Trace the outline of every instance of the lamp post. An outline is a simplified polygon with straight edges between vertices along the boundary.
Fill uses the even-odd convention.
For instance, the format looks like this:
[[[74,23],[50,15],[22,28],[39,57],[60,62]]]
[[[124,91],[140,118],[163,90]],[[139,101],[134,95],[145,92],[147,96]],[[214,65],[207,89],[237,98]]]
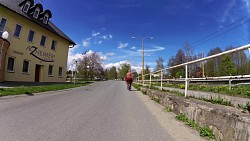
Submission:
[[[144,40],[147,39],[155,39],[152,37],[145,37],[147,38],[142,38],[142,82],[144,86]],[[132,37],[130,38],[134,39],[137,37]]]
[[[2,62],[3,54],[3,50],[5,39],[6,41],[9,37],[9,35],[8,31],[4,31],[2,34],[3,41],[1,47],[0,54],[1,52],[1,56],[0,60],[1,59],[0,64],[0,68],[2,71]]]
[[[77,61],[75,61],[75,69],[74,82],[74,86],[76,82],[76,77],[77,71],[76,73],[77,69]]]
[[[89,75],[88,77],[89,66],[85,66],[87,67],[87,83],[88,81]]]

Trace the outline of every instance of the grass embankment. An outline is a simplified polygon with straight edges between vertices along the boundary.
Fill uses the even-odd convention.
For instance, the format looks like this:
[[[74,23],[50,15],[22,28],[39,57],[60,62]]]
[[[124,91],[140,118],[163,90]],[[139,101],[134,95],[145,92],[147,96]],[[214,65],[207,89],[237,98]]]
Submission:
[[[229,95],[242,97],[249,98],[250,98],[250,85],[233,86],[230,91],[228,85],[213,86],[205,85],[198,85],[190,84],[188,87],[189,90],[196,90],[200,91],[209,92],[217,93]],[[182,89],[185,89],[185,84],[163,84],[163,87],[170,87]],[[160,86],[160,83],[152,83],[153,86]]]
[[[59,84],[51,85],[35,86],[24,86],[12,88],[0,88],[0,97],[3,96],[15,95],[26,94],[31,94],[36,93],[49,91],[53,91],[72,88],[83,86],[89,85],[91,83],[82,83],[80,84]]]

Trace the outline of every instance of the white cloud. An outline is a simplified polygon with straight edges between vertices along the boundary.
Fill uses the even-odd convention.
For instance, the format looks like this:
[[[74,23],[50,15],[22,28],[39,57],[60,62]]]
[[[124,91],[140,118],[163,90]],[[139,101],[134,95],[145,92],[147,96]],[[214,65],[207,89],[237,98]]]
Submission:
[[[128,43],[126,43],[118,42],[118,47],[116,48],[120,49],[124,48],[128,46]]]
[[[146,52],[153,52],[165,50],[165,48],[163,47],[158,46],[154,46],[153,49],[147,49],[143,51]],[[142,52],[142,50],[137,50],[138,52]]]
[[[136,49],[136,47],[134,46],[132,47],[130,48],[132,49]]]
[[[82,42],[82,45],[85,47],[89,47],[91,43],[89,41],[85,40]]]
[[[97,44],[100,45],[103,41],[101,39],[100,42],[99,40]]]
[[[91,37],[89,37],[85,39],[82,41],[82,45],[85,47],[88,47],[92,45],[90,44],[94,44],[99,45],[103,43],[105,39],[106,40],[109,40],[113,38],[113,35],[109,34],[103,34],[100,32],[98,32],[92,31]],[[107,29],[103,28],[101,29],[104,31]]]
[[[92,33],[92,37],[96,37],[96,36],[100,35],[100,32],[97,32],[93,31]]]
[[[116,54],[114,52],[110,52],[105,54],[108,56],[114,56]]]
[[[81,46],[77,45],[73,48],[70,48],[68,53],[68,57],[67,68],[69,70],[74,70],[75,68],[75,61],[80,60],[83,56],[83,55],[79,53],[75,53],[75,50],[79,47]]]

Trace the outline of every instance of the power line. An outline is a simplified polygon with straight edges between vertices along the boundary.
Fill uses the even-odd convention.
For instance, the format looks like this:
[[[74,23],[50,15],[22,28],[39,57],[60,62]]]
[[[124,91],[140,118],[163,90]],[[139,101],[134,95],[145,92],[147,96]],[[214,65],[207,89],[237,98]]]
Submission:
[[[244,24],[250,21],[250,19],[246,21],[245,21],[238,25],[233,27],[230,29],[225,31],[220,34],[217,35],[213,37],[208,39],[208,40],[203,41],[203,42],[198,44],[198,45],[194,45],[197,46],[201,44],[208,41],[213,39],[226,33],[236,28],[237,28],[243,24]]]
[[[194,45],[197,46],[197,45],[194,44],[196,44],[200,45],[201,43],[206,42],[204,40],[214,35],[215,35],[225,29],[233,25],[234,24],[235,24],[243,20],[244,19],[249,17],[249,15],[245,16],[232,23],[228,25],[222,29],[221,29],[218,31],[212,33],[197,41],[191,44],[193,47]],[[227,32],[232,30],[233,29],[237,27],[239,27],[239,25],[241,25],[249,21],[250,20],[245,21],[236,26],[232,27],[231,29],[227,30],[221,34],[220,33],[219,36],[222,35]],[[208,41],[215,38],[211,38],[209,40],[205,40]],[[218,35],[216,36],[214,37],[218,37]]]

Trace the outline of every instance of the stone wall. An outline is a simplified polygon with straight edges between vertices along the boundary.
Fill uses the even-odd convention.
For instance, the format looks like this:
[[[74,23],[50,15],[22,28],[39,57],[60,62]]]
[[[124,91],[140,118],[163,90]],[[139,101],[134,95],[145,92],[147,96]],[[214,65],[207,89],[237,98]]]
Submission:
[[[242,113],[241,110],[234,107],[225,106],[202,101],[195,99],[190,98],[186,99],[185,97],[177,96],[173,94],[156,90],[152,90],[147,88],[141,88],[141,91],[152,97],[159,99],[160,104],[166,107],[171,107],[173,111],[177,115],[181,113],[185,114],[189,119],[194,120],[201,126],[205,126],[206,125],[213,129],[213,132],[215,136],[216,140],[231,141],[250,141],[250,113]]]

